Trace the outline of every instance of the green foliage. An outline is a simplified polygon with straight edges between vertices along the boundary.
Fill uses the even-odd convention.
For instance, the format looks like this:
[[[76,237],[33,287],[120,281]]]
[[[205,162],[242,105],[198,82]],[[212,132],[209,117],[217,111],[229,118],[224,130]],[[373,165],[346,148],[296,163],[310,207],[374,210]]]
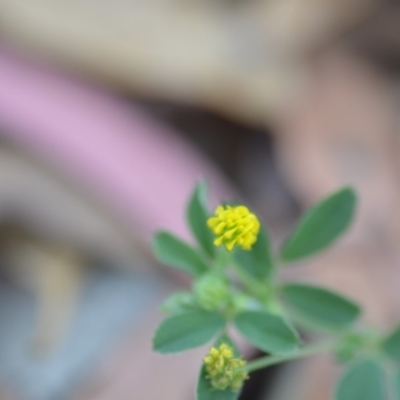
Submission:
[[[207,188],[205,182],[202,181],[197,184],[189,201],[186,213],[188,223],[191,230],[204,252],[210,256],[213,257],[215,253],[215,248],[213,244],[213,237],[212,233],[208,228],[206,222],[209,216],[207,208]]]
[[[161,353],[174,353],[179,352],[200,346],[206,343],[222,331],[224,327],[225,323],[224,319],[217,313],[198,310],[193,310],[165,319],[158,328],[153,339],[153,349]]]
[[[226,305],[230,299],[229,281],[226,277],[219,274],[213,273],[207,273],[195,282],[194,290],[194,294],[197,302],[200,306],[207,310],[215,310],[220,309]]]
[[[239,248],[235,250],[234,256],[239,266],[247,273],[251,275],[255,278],[264,281],[266,281],[270,279],[274,272],[274,267],[272,257],[271,246],[269,236],[265,228],[261,227],[258,238],[251,251],[246,251]]]
[[[367,338],[360,334],[350,332],[346,334],[338,340],[338,343],[334,350],[336,360],[342,363],[346,363],[355,359],[359,354],[368,344]]]
[[[369,359],[350,365],[338,383],[335,395],[335,400],[387,400],[384,382],[384,374],[381,366],[375,359]]]
[[[396,361],[400,362],[400,326],[399,326],[386,338],[384,340],[382,344],[383,351],[390,357]]]
[[[193,293],[190,291],[179,291],[172,294],[162,303],[160,307],[161,311],[173,314],[177,314],[197,308],[196,302]]]
[[[283,247],[281,255],[282,260],[289,262],[298,260],[302,258],[307,257],[324,249],[340,236],[348,227],[353,217],[355,209],[356,199],[354,191],[348,187],[333,194],[312,208],[302,219]]]
[[[393,394],[393,399],[391,400],[400,400],[400,371],[397,371],[393,378],[392,382]]]
[[[334,292],[320,287],[303,284],[290,284],[282,287],[282,292],[286,301],[292,310],[298,313],[300,317],[317,327],[325,329],[341,329],[345,328],[356,321],[360,314],[361,310],[357,304]]]
[[[235,319],[235,324],[239,330],[247,340],[259,348],[265,351],[273,354],[278,353],[285,353],[294,351],[299,346],[299,337],[293,328],[285,322],[285,321],[282,317],[264,312],[256,311],[247,311],[239,314]]]
[[[173,235],[167,232],[160,232],[154,237],[153,248],[155,254],[160,261],[171,267],[179,269],[188,273],[194,277],[198,277],[208,270],[208,266],[196,250]]]
[[[241,391],[223,390],[224,391],[214,389],[209,385],[208,381],[205,376],[206,375],[205,370],[204,365],[201,369],[197,387],[196,392],[196,400],[237,400]]]
[[[206,377],[206,373],[204,365],[203,365],[200,371],[197,384],[196,391],[196,400],[237,400],[240,394],[240,390],[236,391],[229,390],[219,391],[221,390],[216,390],[210,385],[209,381]],[[236,346],[232,340],[227,336],[223,334],[214,345],[216,347],[223,343],[227,343],[233,348],[235,356],[238,357],[240,356],[239,352]]]
[[[360,306],[339,294],[325,288],[297,283],[278,285],[278,272],[276,266],[282,263],[296,261],[325,249],[337,239],[349,225],[354,214],[356,197],[352,189],[346,188],[335,193],[312,208],[299,223],[283,247],[278,262],[274,258],[267,229],[262,228],[250,250],[216,251],[213,245],[213,235],[207,226],[206,187],[204,183],[198,183],[187,206],[187,220],[191,230],[199,245],[199,249],[194,248],[167,232],[161,232],[156,235],[153,246],[155,253],[160,261],[172,267],[188,273],[192,279],[192,290],[175,293],[164,302],[161,309],[172,314],[160,324],[153,339],[153,349],[161,353],[175,353],[203,345],[227,330],[232,323],[248,341],[259,349],[272,354],[246,364],[229,338],[224,336],[217,341],[216,346],[223,342],[234,348],[235,358],[226,346],[211,350],[205,358],[209,379],[205,367],[201,368],[196,391],[196,400],[237,400],[240,392],[230,390],[241,385],[250,372],[264,367],[326,351],[332,351],[338,360],[345,364],[346,370],[339,382],[335,394],[335,400],[400,400],[400,326],[385,338],[375,330],[363,328],[361,324],[354,325],[361,312]],[[330,336],[330,341],[302,346],[293,324],[298,324],[312,332],[321,330]],[[221,225],[221,235],[228,240],[236,233],[247,235],[246,226],[240,218],[236,219],[228,215],[229,229]]]

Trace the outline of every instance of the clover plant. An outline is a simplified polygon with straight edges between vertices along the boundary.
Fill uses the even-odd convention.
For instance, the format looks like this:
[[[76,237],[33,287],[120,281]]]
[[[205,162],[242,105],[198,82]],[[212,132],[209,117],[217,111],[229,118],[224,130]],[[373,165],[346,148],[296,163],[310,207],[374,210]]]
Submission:
[[[270,235],[257,216],[244,205],[226,204],[218,206],[212,216],[208,208],[205,182],[200,182],[194,190],[186,210],[187,221],[196,243],[192,245],[168,232],[160,232],[154,237],[153,249],[158,259],[166,265],[185,272],[191,279],[191,289],[175,292],[160,306],[168,315],[156,330],[153,340],[153,350],[164,354],[177,353],[210,343],[210,349],[199,362],[199,372],[196,394],[196,400],[234,400],[238,398],[245,380],[251,379],[251,372],[265,367],[329,351],[343,367],[343,372],[332,395],[334,400],[400,400],[400,327],[386,334],[360,323],[361,305],[330,289],[302,282],[282,282],[279,276],[280,269],[293,265],[328,248],[344,233],[351,223],[355,213],[357,198],[352,188],[343,188],[324,199],[308,211],[301,219],[278,251],[272,251]],[[248,363],[239,353],[230,335],[233,326],[250,344],[268,354]],[[312,344],[302,340],[298,332],[299,327],[304,332],[318,333],[320,339]]]

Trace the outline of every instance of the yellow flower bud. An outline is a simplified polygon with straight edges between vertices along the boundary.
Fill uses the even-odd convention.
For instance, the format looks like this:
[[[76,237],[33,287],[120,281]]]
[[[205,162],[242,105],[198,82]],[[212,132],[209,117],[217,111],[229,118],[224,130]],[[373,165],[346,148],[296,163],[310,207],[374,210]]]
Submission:
[[[207,356],[203,359],[207,376],[210,381],[211,386],[216,389],[223,390],[229,388],[236,391],[242,386],[244,380],[247,379],[248,375],[242,368],[247,363],[241,358],[234,358],[234,353],[232,348],[223,342],[218,348],[211,348]]]
[[[252,246],[256,241],[260,228],[260,223],[256,215],[250,212],[248,208],[242,205],[234,207],[228,205],[227,207],[219,206],[215,212],[215,216],[208,219],[207,224],[216,236],[214,243],[215,246],[224,245],[228,251],[232,251],[236,245],[245,250],[250,250]]]

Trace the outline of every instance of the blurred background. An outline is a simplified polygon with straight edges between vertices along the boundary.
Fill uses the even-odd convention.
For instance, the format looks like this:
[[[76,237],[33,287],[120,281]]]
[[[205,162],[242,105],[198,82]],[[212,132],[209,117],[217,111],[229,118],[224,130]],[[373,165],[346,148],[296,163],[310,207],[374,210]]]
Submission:
[[[361,199],[356,222],[346,236],[332,249],[304,264],[284,271],[284,279],[296,278],[337,288],[366,305],[365,322],[376,324],[383,330],[392,328],[400,319],[400,3],[395,0],[207,0],[0,0],[0,400],[111,400],[138,399],[193,400],[195,381],[205,348],[166,358],[151,352],[151,336],[161,316],[157,306],[173,290],[187,284],[182,277],[157,264],[150,252],[151,235],[161,227],[190,240],[182,210],[197,179],[204,178],[209,181],[212,206],[233,196],[247,202],[262,218],[274,236],[274,246],[279,246],[303,210],[342,185],[354,185]],[[318,357],[259,372],[246,384],[241,400],[328,400],[339,369],[329,357]],[[258,355],[243,342],[242,348],[249,359]]]

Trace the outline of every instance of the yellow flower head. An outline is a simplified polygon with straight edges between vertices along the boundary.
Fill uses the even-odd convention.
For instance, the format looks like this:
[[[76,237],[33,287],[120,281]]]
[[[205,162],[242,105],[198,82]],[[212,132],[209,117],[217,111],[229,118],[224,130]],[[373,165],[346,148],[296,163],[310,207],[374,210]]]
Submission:
[[[213,244],[216,246],[224,245],[228,251],[232,251],[236,244],[245,250],[250,250],[252,246],[256,241],[260,228],[260,223],[256,215],[250,212],[248,208],[242,205],[234,207],[228,205],[228,207],[218,206],[215,212],[215,216],[208,219],[207,224],[216,236]]]
[[[216,347],[211,348],[208,355],[203,359],[207,375],[206,376],[210,381],[211,386],[216,389],[223,390],[229,388],[233,390],[237,390],[242,386],[243,382],[249,375],[242,369],[246,363],[242,358],[234,358],[234,353],[232,348],[223,342],[219,347],[215,348]]]

